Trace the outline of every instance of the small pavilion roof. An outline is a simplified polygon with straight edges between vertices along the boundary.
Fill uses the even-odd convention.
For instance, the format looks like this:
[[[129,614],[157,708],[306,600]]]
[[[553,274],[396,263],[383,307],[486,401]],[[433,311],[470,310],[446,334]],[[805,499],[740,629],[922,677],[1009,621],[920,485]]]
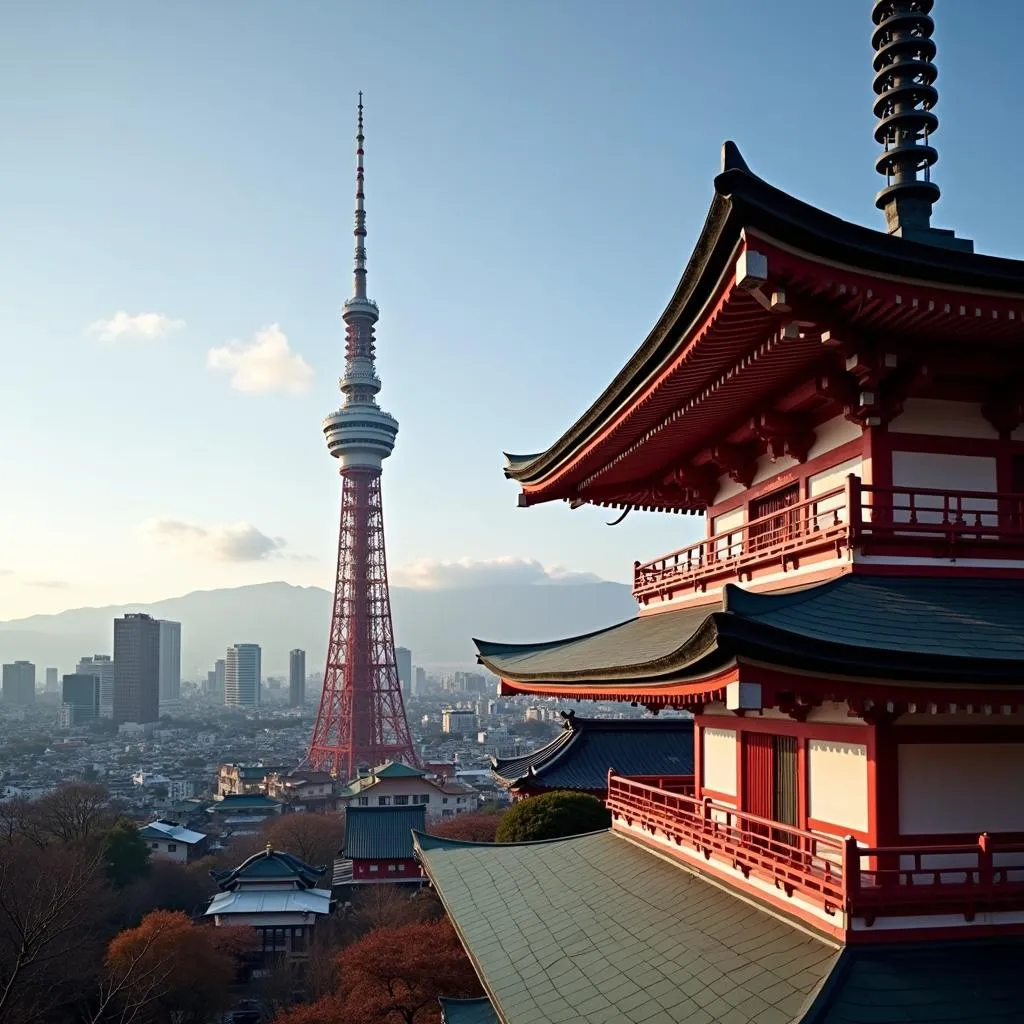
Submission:
[[[403,807],[361,807],[349,805],[346,811],[345,837],[342,856],[351,859],[408,859],[413,857],[412,833],[414,829],[423,830],[425,820],[425,806],[421,804]]]
[[[331,892],[327,890],[313,888],[301,890],[240,890],[219,892],[212,898],[204,916],[240,914],[239,915],[278,913],[327,915],[330,911]]]
[[[234,869],[210,871],[221,890],[256,887],[262,883],[292,882],[297,889],[313,889],[326,870],[326,866],[312,866],[292,854],[274,849],[269,843],[266,848],[251,856]]]
[[[752,173],[733,143],[726,143],[705,225],[670,302],[643,343],[592,406],[542,453],[506,456],[505,475],[523,485],[522,505],[574,497],[600,501],[602,486],[594,484],[594,473],[645,446],[665,462],[722,427],[713,408],[694,406],[712,378],[771,332],[772,317],[747,294],[733,288],[729,271],[746,246],[770,255],[790,298],[827,315],[850,329],[871,332],[894,330],[932,342],[937,335],[968,346],[982,319],[986,338],[1002,342],[1019,338],[1021,301],[1024,296],[1024,261],[982,255],[905,239],[842,220],[784,193]],[[820,346],[792,342],[787,351],[758,361],[761,382],[769,387],[820,358]],[[614,494],[624,481],[612,473],[604,488]],[[687,500],[664,497],[663,507],[689,507]],[[915,290],[912,308],[898,293]]]
[[[688,775],[693,773],[692,718],[597,719],[582,718],[571,713],[565,715],[565,728],[549,743],[519,758],[501,759],[492,758],[492,772],[504,786],[602,791],[606,788],[608,770],[613,767],[617,773],[629,776],[649,776]]]
[[[793,1021],[831,969],[839,947],[797,928],[609,831],[547,842],[499,845],[459,843],[417,833],[418,854],[470,955],[499,1019],[507,1024],[597,1024],[614,1021]]]
[[[648,614],[585,636],[535,644],[502,644],[476,640],[480,662],[513,686],[528,683],[520,691],[579,697],[628,686],[639,694],[697,679],[742,657],[813,671],[865,678],[1020,687],[1024,662],[1024,580],[846,575],[823,583],[791,591],[756,594],[728,584],[721,603]]]
[[[206,838],[206,834],[185,827],[176,822],[163,819],[159,819],[139,828],[140,837],[150,840],[161,840],[173,842],[180,842],[187,845],[197,844]]]
[[[475,998],[449,998],[441,997],[439,1001],[442,1012],[442,1024],[500,1024],[499,1019],[495,1013],[489,999],[485,997]]]

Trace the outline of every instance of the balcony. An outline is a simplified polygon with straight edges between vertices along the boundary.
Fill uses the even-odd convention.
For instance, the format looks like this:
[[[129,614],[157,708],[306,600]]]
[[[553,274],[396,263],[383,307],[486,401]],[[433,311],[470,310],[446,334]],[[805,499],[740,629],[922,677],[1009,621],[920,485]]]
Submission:
[[[881,919],[886,919],[886,931],[901,927],[900,918],[919,930],[928,917],[956,915],[971,923],[980,915],[1024,911],[1024,842],[1018,837],[979,836],[976,842],[943,844],[927,843],[889,847],[863,847],[855,839],[826,836],[738,811],[713,799],[702,799],[610,773],[607,803],[616,827],[715,874],[756,895],[771,894],[772,901],[785,910],[787,903],[818,914],[818,923],[834,933],[871,929]]]
[[[843,486],[802,501],[653,560],[635,564],[633,594],[641,604],[668,600],[729,581],[747,581],[770,575],[785,574],[820,563],[823,568],[837,559],[854,561],[863,556],[891,556],[957,560],[994,559],[1019,561],[1024,569],[1024,495],[998,492],[952,491],[922,488],[879,487],[865,484],[851,475]]]

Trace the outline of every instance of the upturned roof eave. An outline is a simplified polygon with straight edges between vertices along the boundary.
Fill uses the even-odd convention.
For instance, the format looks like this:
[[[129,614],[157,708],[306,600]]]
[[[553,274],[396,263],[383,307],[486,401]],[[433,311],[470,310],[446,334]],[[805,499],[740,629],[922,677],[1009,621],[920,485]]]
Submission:
[[[758,233],[803,252],[810,260],[837,261],[854,270],[979,293],[1024,297],[1024,261],[955,250],[901,238],[844,220],[783,192],[750,172],[732,146],[733,155],[714,182],[715,192],[701,235],[671,299],[652,331],[616,377],[585,413],[546,450],[535,455],[506,455],[505,476],[536,492],[548,477],[564,467],[602,426],[627,409],[641,388],[668,363],[698,324],[705,305],[745,230]],[[540,501],[562,496],[554,493],[535,497]]]

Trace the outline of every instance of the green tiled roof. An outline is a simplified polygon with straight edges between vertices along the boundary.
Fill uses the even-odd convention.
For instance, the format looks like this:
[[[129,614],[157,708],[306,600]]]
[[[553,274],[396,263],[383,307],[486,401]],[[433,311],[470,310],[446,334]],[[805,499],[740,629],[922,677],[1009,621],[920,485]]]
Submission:
[[[625,677],[648,686],[679,677],[681,672],[695,673],[739,655],[827,671],[840,669],[846,674],[974,683],[1020,684],[1024,676],[1024,579],[871,577],[849,574],[823,583],[790,592],[755,594],[727,584],[722,604],[641,616],[586,636],[535,644],[504,644],[476,640],[480,662],[507,679],[524,682],[616,683]]]
[[[254,854],[234,869],[210,871],[212,876],[223,891],[262,881],[276,881],[287,880],[300,889],[313,889],[326,870],[326,866],[311,866],[296,856],[284,851],[275,850],[268,845],[266,849]]]
[[[346,813],[345,836],[342,856],[351,859],[408,859],[413,857],[412,831],[425,828],[425,806],[421,804],[404,807],[360,807],[348,806]]]
[[[967,942],[937,942],[892,946],[850,946],[845,949],[835,970],[821,990],[817,999],[802,1019],[802,1024],[936,1024],[940,1022],[970,1022],[974,1024],[1008,1024],[1024,1020],[1024,999],[1021,988],[1021,966],[1024,961],[1024,938]]]
[[[442,1024],[500,1024],[499,1020],[493,1009],[489,999],[483,998],[471,999],[440,998],[442,1013]]]
[[[388,762],[374,769],[372,773],[377,779],[395,778],[422,777],[426,774],[421,770],[407,765],[400,762]]]
[[[281,806],[280,802],[262,794],[232,794],[224,796],[221,800],[213,802],[207,809],[212,812],[228,812],[255,809],[262,809],[271,810]]]
[[[526,756],[512,759],[492,759],[493,774],[507,785],[525,785],[554,789],[605,790],[609,767],[626,776],[657,775],[688,775],[693,773],[693,720],[680,718],[607,719],[585,719],[571,714],[566,717],[566,728],[554,739]]]
[[[728,1022],[732,1024],[790,1024],[800,1013],[839,955],[836,946],[803,931],[613,833],[601,832],[543,843],[496,845],[459,843],[421,834],[415,836],[421,860],[471,956],[500,1020],[508,1024],[598,1024],[616,1022]]]

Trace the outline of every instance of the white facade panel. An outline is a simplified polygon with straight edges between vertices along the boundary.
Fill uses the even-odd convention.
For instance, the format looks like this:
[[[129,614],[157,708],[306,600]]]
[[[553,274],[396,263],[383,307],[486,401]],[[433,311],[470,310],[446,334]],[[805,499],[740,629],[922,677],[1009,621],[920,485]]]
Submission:
[[[982,415],[980,404],[976,403],[920,398],[906,399],[903,412],[891,421],[888,428],[890,432],[979,439],[998,439],[998,433]]]
[[[704,728],[701,733],[703,767],[702,784],[705,788],[728,795],[735,795],[737,790],[737,734],[733,729]]]
[[[817,821],[867,833],[869,827],[868,800],[867,752],[865,744],[812,740],[808,743],[808,786],[809,792],[808,815]]]
[[[849,475],[861,476],[863,459],[858,456],[808,478],[808,497],[815,497],[845,486]],[[838,522],[848,522],[848,514],[845,508],[846,500],[845,493],[840,493],[819,503],[815,510],[819,520],[818,524],[819,528],[825,528]]]
[[[893,517],[896,522],[908,522],[912,516],[909,508],[910,494],[898,492],[900,487],[962,492],[995,492],[997,488],[997,470],[995,457],[952,455],[954,454],[894,451],[892,455],[892,473],[895,505]],[[944,498],[940,495],[913,495],[913,501],[918,523],[943,522]],[[973,523],[973,513],[982,513],[982,525],[993,526],[996,522],[994,498],[962,498],[961,512]],[[949,507],[949,517],[955,519],[956,507]]]
[[[899,812],[900,832],[904,835],[1024,831],[1024,745],[1015,743],[939,744],[899,744]]]
[[[736,509],[713,518],[711,532],[713,536],[722,533],[728,534],[715,542],[715,553],[718,558],[732,557],[742,553],[742,528],[746,519],[746,509],[744,505]],[[736,530],[735,534],[727,532]]]
[[[859,439],[864,431],[861,426],[841,415],[825,422],[815,428],[815,440],[808,452],[808,458],[813,459],[851,441]]]

